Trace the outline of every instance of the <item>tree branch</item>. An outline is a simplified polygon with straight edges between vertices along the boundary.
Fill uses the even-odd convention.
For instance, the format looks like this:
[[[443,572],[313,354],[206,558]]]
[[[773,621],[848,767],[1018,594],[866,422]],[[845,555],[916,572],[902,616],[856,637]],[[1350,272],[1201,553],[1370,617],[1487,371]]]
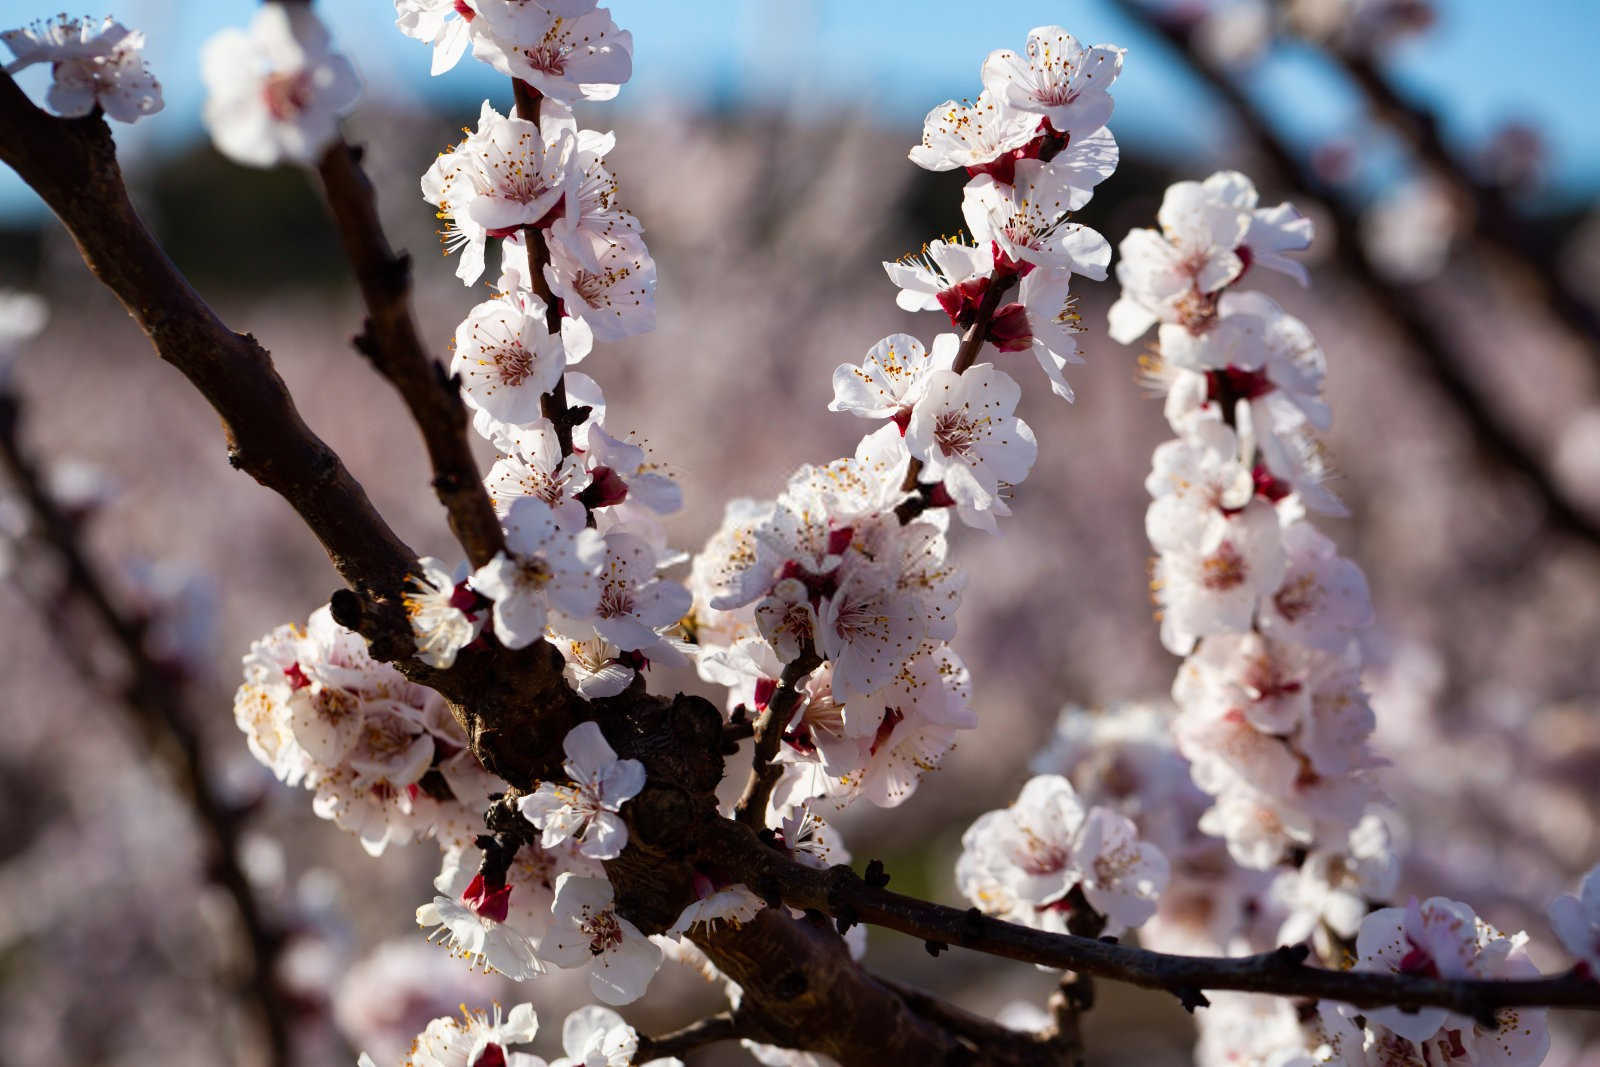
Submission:
[[[117,646],[131,674],[121,687],[121,699],[154,755],[165,764],[180,794],[187,800],[209,853],[207,876],[231,898],[239,920],[249,975],[237,991],[241,999],[254,1004],[274,1067],[289,1067],[293,1060],[288,1027],[290,1012],[275,973],[284,935],[270,924],[239,861],[239,827],[236,813],[227,809],[214,790],[207,774],[202,740],[187,718],[180,679],[150,655],[145,644],[147,622],[120,609],[84,547],[78,523],[65,513],[47,489],[45,479],[21,442],[22,403],[16,394],[0,387],[0,464],[17,488],[42,531],[43,541],[62,560],[68,592],[86,604]],[[62,633],[62,643],[70,648],[77,642],[73,635]]]
[[[1361,1007],[1392,1005],[1407,1007],[1439,1006],[1479,1019],[1491,1017],[1495,1008],[1523,1006],[1553,1006],[1600,1012],[1600,984],[1573,972],[1531,980],[1459,980],[1320,969],[1304,965],[1305,951],[1291,947],[1246,957],[1192,957],[1159,953],[1092,938],[1050,933],[991,918],[974,908],[965,911],[908,897],[867,883],[845,866],[821,870],[803,866],[769,848],[732,821],[720,820],[708,829],[702,858],[708,863],[717,855],[731,869],[742,870],[751,887],[776,892],[789,906],[819,910],[850,923],[861,922],[896,930],[917,938],[971,949],[992,955],[1166,991],[1188,1000],[1202,990],[1232,990],[1345,1002]]]
[[[485,488],[469,443],[467,411],[456,380],[426,352],[411,313],[410,256],[392,252],[377,213],[374,190],[359,163],[359,152],[341,140],[332,145],[317,164],[329,208],[362,292],[369,317],[353,343],[399,391],[423,437],[433,471],[432,485],[448,514],[450,526],[473,568],[486,564],[504,549],[503,533]]]
[[[115,293],[164,359],[184,374],[221,416],[231,463],[286,499],[322,543],[338,572],[375,608],[369,638],[381,632],[389,640],[390,656],[410,652],[410,631],[398,599],[416,555],[394,533],[332,449],[306,426],[265,350],[252,337],[229,330],[170,261],[139,218],[126,194],[108,126],[102,118],[59,119],[38,110],[9,76],[0,76],[0,160],[12,167],[49,205],[71,234],[90,270]]]
[[[1594,306],[1572,288],[1556,265],[1554,247],[1537,237],[1537,229],[1509,199],[1504,190],[1477,179],[1444,143],[1438,118],[1428,110],[1404,98],[1388,80],[1371,54],[1331,46],[1328,50],[1353,83],[1362,91],[1375,115],[1412,144],[1422,160],[1472,206],[1472,232],[1522,266],[1538,287],[1545,302],[1574,334],[1588,346],[1592,359],[1600,342],[1600,318]]]
[[[1189,30],[1153,14],[1138,0],[1111,0],[1119,10],[1167,42],[1190,67],[1221,97],[1285,184],[1303,195],[1323,202],[1335,226],[1334,248],[1340,264],[1361,286],[1369,298],[1399,330],[1418,363],[1466,423],[1477,446],[1502,467],[1521,476],[1540,499],[1553,526],[1600,547],[1600,522],[1577,504],[1556,484],[1532,449],[1524,443],[1519,432],[1492,406],[1487,395],[1459,366],[1447,343],[1424,312],[1427,299],[1423,287],[1396,283],[1382,277],[1366,253],[1356,212],[1287,147],[1263,113],[1218,65],[1208,60],[1192,43]]]

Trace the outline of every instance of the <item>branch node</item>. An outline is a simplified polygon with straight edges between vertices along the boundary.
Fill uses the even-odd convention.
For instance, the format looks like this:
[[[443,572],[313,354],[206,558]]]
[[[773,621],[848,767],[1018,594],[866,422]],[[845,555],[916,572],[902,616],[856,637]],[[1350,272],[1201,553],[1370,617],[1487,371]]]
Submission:
[[[890,883],[890,877],[884,869],[882,861],[878,859],[873,859],[868,862],[863,879],[866,885],[875,888],[884,888]]]
[[[1210,1002],[1203,992],[1197,988],[1185,986],[1174,990],[1186,1012],[1192,1014],[1199,1008],[1210,1006]]]
[[[937,958],[944,952],[949,950],[950,946],[944,941],[930,940],[925,941],[924,946],[928,954],[932,957]]]

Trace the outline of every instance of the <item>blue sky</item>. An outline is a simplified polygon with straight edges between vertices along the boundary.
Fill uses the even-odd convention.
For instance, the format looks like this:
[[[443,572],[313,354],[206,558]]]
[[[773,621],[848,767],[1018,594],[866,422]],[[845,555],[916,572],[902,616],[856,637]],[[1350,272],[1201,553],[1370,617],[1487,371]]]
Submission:
[[[869,111],[904,127],[908,145],[917,138],[919,115],[946,98],[976,95],[981,58],[993,47],[1020,48],[1030,27],[1060,21],[1081,39],[1129,47],[1112,126],[1122,140],[1189,153],[1211,150],[1226,136],[1226,126],[1179,65],[1102,0],[1003,0],[986,4],[963,0],[610,0],[617,21],[635,32],[635,77],[614,107],[640,109],[664,98],[702,102],[753,99],[808,108],[843,107]],[[1464,144],[1475,143],[1506,119],[1528,120],[1546,135],[1555,185],[1574,191],[1600,188],[1600,124],[1592,101],[1600,89],[1594,46],[1600,19],[1598,0],[1539,0],[1512,6],[1498,0],[1438,0],[1441,18],[1434,30],[1394,55],[1396,75],[1409,91],[1446,116],[1448,132]],[[166,88],[168,105],[161,117],[117,130],[125,152],[132,154],[197,137],[202,96],[196,56],[203,41],[222,26],[246,23],[255,5],[251,0],[120,0],[114,14],[148,34],[150,62]],[[394,30],[392,0],[338,0],[320,5],[337,38],[362,71],[370,94],[398,102],[505,94],[502,79],[470,60],[440,79],[427,79],[427,49]],[[1319,62],[1301,55],[1276,62],[1253,78],[1263,101],[1303,146],[1355,128],[1360,110]],[[0,0],[0,27],[14,26],[59,9],[59,0]],[[36,211],[30,194],[8,170],[0,167],[0,217]],[[37,90],[45,74],[36,70],[23,75],[24,86]]]

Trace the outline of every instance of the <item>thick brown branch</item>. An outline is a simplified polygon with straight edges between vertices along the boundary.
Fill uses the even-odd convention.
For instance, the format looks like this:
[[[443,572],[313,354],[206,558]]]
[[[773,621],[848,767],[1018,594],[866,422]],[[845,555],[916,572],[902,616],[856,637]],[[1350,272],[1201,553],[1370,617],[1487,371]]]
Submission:
[[[0,388],[0,462],[36,521],[44,542],[61,559],[68,591],[88,607],[116,644],[130,672],[120,696],[154,755],[164,763],[193,812],[209,854],[208,875],[230,897],[238,914],[249,974],[238,991],[242,999],[255,1005],[273,1065],[287,1067],[292,1061],[289,1033],[290,1012],[275,972],[283,935],[270,924],[239,861],[239,827],[235,813],[227,809],[209,781],[201,738],[189,720],[180,679],[151,656],[145,644],[146,621],[121,610],[83,545],[78,523],[65,513],[48,490],[42,473],[21,444],[21,399]],[[78,642],[75,634],[61,634],[61,643],[72,648]],[[82,657],[87,668],[93,657]]]
[[[489,562],[504,546],[502,529],[487,495],[468,438],[468,415],[456,382],[425,350],[411,312],[410,257],[393,253],[381,226],[371,183],[360,166],[357,152],[341,140],[329,148],[317,166],[329,206],[346,253],[354,269],[369,316],[355,344],[400,393],[422,434],[433,470],[433,488],[448,514],[450,526],[474,568]]]
[[[1193,46],[1187,29],[1154,16],[1139,0],[1112,0],[1120,10],[1167,41],[1200,77],[1221,97],[1285,183],[1303,195],[1323,201],[1335,226],[1333,245],[1341,265],[1356,279],[1371,300],[1400,331],[1420,366],[1465,421],[1476,444],[1503,467],[1523,477],[1542,502],[1552,526],[1600,546],[1600,521],[1572,501],[1505,417],[1497,412],[1482,388],[1466,374],[1452,354],[1449,345],[1423,310],[1428,303],[1421,287],[1394,283],[1384,278],[1368,257],[1355,210],[1317,178],[1314,172],[1291,151],[1262,112],[1217,64],[1212,62]]]
[[[34,106],[8,76],[0,76],[0,157],[40,195],[66,226],[91,270],[121,301],[164,359],[185,374],[222,418],[231,463],[286,499],[322,543],[338,571],[374,608],[373,628],[385,630],[402,649],[409,648],[409,630],[398,599],[415,556],[384,521],[338,456],[305,425],[267,352],[251,337],[230,331],[166,256],[135,212],[124,187],[109,129],[99,117],[67,120],[49,116]]]

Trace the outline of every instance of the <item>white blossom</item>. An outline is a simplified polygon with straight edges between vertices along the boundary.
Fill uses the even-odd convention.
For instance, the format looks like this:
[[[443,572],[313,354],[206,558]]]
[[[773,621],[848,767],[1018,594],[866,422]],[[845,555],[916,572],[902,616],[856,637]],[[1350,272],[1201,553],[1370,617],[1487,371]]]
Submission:
[[[568,103],[578,99],[611,100],[632,74],[632,33],[618,28],[607,10],[584,0],[554,0],[545,4],[520,0],[475,0],[475,7],[488,24],[489,32],[474,36],[474,53],[501,73],[527,82],[545,96]]]
[[[667,933],[672,934],[688,933],[699,925],[714,930],[719,922],[738,927],[751,920],[766,907],[766,902],[741,882],[718,889],[708,882],[703,885],[696,884],[697,898],[685,907]]]
[[[904,436],[910,453],[923,461],[922,481],[942,484],[956,504],[981,512],[992,511],[1002,484],[1014,485],[1025,479],[1037,456],[1037,442],[1029,426],[1013,416],[1021,389],[1010,376],[988,364],[977,364],[958,376],[953,370],[933,370],[924,394],[914,407]],[[973,524],[992,528],[992,520]]]
[[[422,557],[417,564],[417,573],[413,575],[403,601],[417,647],[416,654],[424,663],[443,669],[451,668],[459,651],[478,637],[484,620],[474,608],[470,594],[458,595],[458,579],[435,557]]]
[[[511,649],[526,647],[543,636],[550,607],[580,617],[593,608],[598,575],[605,558],[605,542],[593,529],[567,530],[560,525],[553,510],[541,500],[531,496],[518,498],[510,507],[505,522],[506,549],[472,575],[472,589],[493,601],[494,630],[501,642]]]
[[[605,535],[605,556],[598,575],[598,600],[589,605],[588,613],[598,634],[623,651],[637,651],[655,648],[660,642],[658,631],[674,624],[688,612],[693,600],[683,585],[656,577],[657,553],[651,545],[636,535],[619,530]]]
[[[1584,875],[1577,895],[1563,895],[1553,900],[1548,909],[1551,926],[1564,947],[1592,977],[1600,974],[1600,864]]]
[[[1111,116],[1113,103],[1107,91],[1120,72],[1124,49],[1106,45],[1085,47],[1058,25],[1031,29],[1024,56],[1008,50],[993,51],[982,66],[982,78],[988,91],[1011,106],[1043,115],[1057,133],[1078,139],[1104,126]]]
[[[523,1003],[515,1006],[502,1018],[500,1006],[495,1004],[492,1016],[484,1011],[470,1012],[462,1006],[462,1018],[443,1017],[432,1020],[416,1039],[407,1067],[478,1067],[490,1064],[512,1067],[544,1067],[546,1061],[530,1053],[511,1051],[509,1046],[527,1044],[533,1040],[538,1030],[537,1018],[531,1004]]]
[[[1088,201],[1092,190],[1074,182],[1074,171],[1035,160],[1023,160],[1015,165],[1015,185],[1001,183],[986,173],[968,183],[964,192],[962,211],[970,231],[977,243],[993,242],[1005,262],[1068,270],[1096,279],[1104,279],[1111,260],[1111,247],[1097,231],[1067,220],[1067,215]],[[1115,165],[1115,153],[1094,173],[1108,173]]]
[[[143,60],[144,34],[129,30],[109,16],[97,25],[90,19],[61,16],[0,34],[16,58],[3,69],[10,75],[38,63],[50,64],[52,81],[45,100],[54,113],[67,117],[85,116],[98,106],[111,118],[128,124],[163,108],[161,88]]]
[[[1068,780],[1055,774],[1031,778],[1011,807],[982,815],[963,836],[963,852],[956,869],[958,885],[969,900],[988,913],[1037,928],[1063,931],[1073,909],[1067,894],[1079,888],[1095,912],[1107,919],[1106,930],[1114,935],[1151,917],[1170,876],[1167,860],[1156,847],[1139,840],[1137,830],[1128,818],[1102,806],[1085,810]]]
[[[845,363],[836,368],[833,375],[834,397],[828,409],[873,419],[891,419],[902,423],[909,418],[911,409],[926,391],[934,370],[950,368],[960,341],[955,334],[946,333],[936,337],[930,351],[911,335],[897,333],[884,338],[872,347],[860,365]]]
[[[594,1004],[577,1009],[568,1015],[562,1028],[562,1046],[566,1055],[552,1062],[549,1067],[631,1067],[638,1049],[638,1034],[614,1011]],[[681,1061],[668,1056],[647,1061],[639,1067],[682,1067]]]
[[[615,912],[613,888],[605,878],[590,878],[564,872],[557,880],[552,911],[554,921],[539,947],[540,958],[561,968],[587,968],[592,993],[605,1004],[624,1005],[641,997],[661,963],[661,950],[633,924]]]
[[[437,76],[454,68],[471,43],[477,13],[470,0],[395,0],[397,26],[405,35],[432,45],[433,53],[430,74]]]
[[[442,892],[416,910],[416,921],[419,926],[432,929],[428,939],[446,945],[452,954],[485,971],[493,971],[519,981],[544,973],[545,968],[534,954],[534,943],[518,928],[506,922],[508,892],[485,889],[481,875],[476,876],[464,895],[448,894],[446,888],[449,880],[443,872],[434,883]]]
[[[1376,910],[1363,919],[1357,938],[1357,957],[1353,970],[1444,978],[1505,979],[1537,977],[1539,972],[1526,955],[1527,934],[1520,933],[1507,937],[1478,917],[1469,906],[1440,896],[1418,903],[1414,897],[1406,907]],[[1479,1022],[1441,1007],[1425,1007],[1408,1011],[1388,1007],[1359,1009],[1339,1004],[1337,1013],[1351,1019],[1359,1014],[1365,1022],[1365,1047],[1384,1049],[1382,1063],[1464,1062],[1526,1067],[1541,1063],[1550,1045],[1544,1010],[1503,1007],[1496,1012],[1498,1029],[1485,1029]]]
[[[575,144],[573,133],[557,120],[542,126],[517,116],[503,116],[484,100],[477,125],[461,142],[441,154],[420,179],[423,198],[436,207],[442,224],[441,236],[446,252],[461,251],[456,275],[469,286],[483,274],[486,240],[491,236],[510,237],[524,225],[542,225],[564,195]],[[502,254],[510,259],[512,241]]]
[[[331,36],[308,4],[266,4],[258,8],[248,31],[227,28],[210,39],[202,50],[202,71],[208,94],[204,110],[205,122],[219,151],[239,163],[266,168],[282,161],[313,166],[328,146],[339,137],[338,117],[351,108],[360,92],[360,82],[347,57],[332,50]]]
[[[451,373],[460,377],[462,394],[468,403],[511,425],[535,424],[541,417],[541,398],[556,386],[569,364],[581,361],[592,349],[593,337],[584,321],[563,317],[558,332],[550,332],[544,307],[537,300],[530,303],[511,295],[503,295],[476,305],[456,330]]]
[[[930,110],[924,120],[922,142],[910,150],[909,159],[927,170],[942,171],[964,168],[974,171],[994,163],[1003,156],[1023,149],[1039,134],[1041,122],[1039,114],[1011,107],[985,89],[975,103],[959,103],[951,99]]]
[[[1313,850],[1296,870],[1284,872],[1274,884],[1273,895],[1290,910],[1278,933],[1279,944],[1293,944],[1315,936],[1320,951],[1325,944],[1322,927],[1343,940],[1355,938],[1371,902],[1388,900],[1394,892],[1399,878],[1399,859],[1393,849],[1386,824],[1381,816],[1369,811],[1351,832],[1344,847]]]
[[[898,289],[896,304],[906,311],[945,310],[958,327],[974,312],[989,283],[994,266],[993,242],[972,245],[955,240],[933,240],[919,252],[882,265]]]
[[[635,797],[645,784],[645,769],[637,759],[619,759],[595,723],[587,722],[574,727],[564,739],[565,769],[572,785],[544,781],[534,793],[523,796],[517,803],[520,813],[542,831],[541,845],[548,850],[570,837],[577,839],[582,855],[601,860],[618,857],[627,843],[627,826],[617,813],[623,803]]]
[[[485,478],[485,487],[496,510],[503,518],[517,499],[528,497],[539,500],[552,510],[559,525],[570,530],[585,526],[585,508],[574,497],[582,481],[584,457],[563,455],[555,426],[547,420],[541,418],[523,425],[513,425],[490,419],[474,419],[475,426],[491,426],[491,437],[500,453]]]
[[[591,328],[597,341],[610,342],[653,331],[655,324],[656,265],[640,236],[624,232],[608,239],[579,233],[574,250],[564,243],[553,243],[544,273],[553,293],[562,300],[565,314],[583,319]]]
[[[1272,637],[1335,652],[1343,650],[1374,618],[1366,577],[1355,563],[1338,555],[1334,544],[1310,523],[1302,520],[1286,524],[1281,532],[1286,561],[1284,575],[1278,589],[1262,601],[1259,619],[1260,632]]]

